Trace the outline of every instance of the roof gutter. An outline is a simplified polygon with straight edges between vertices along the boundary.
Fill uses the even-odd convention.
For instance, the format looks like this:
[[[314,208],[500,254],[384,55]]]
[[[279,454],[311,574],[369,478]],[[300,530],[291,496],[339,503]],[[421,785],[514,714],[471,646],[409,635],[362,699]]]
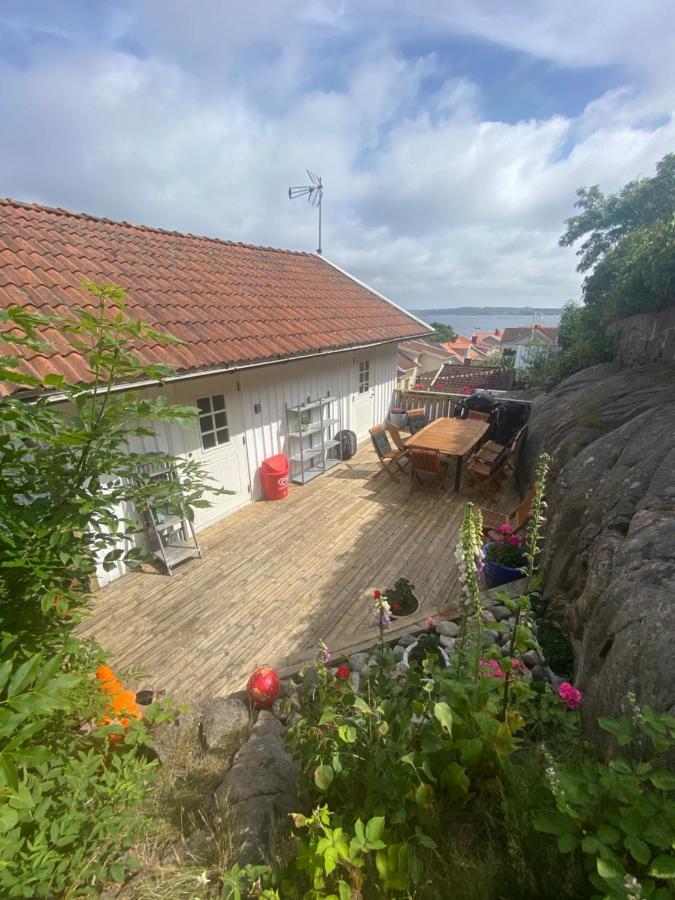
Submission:
[[[251,369],[286,364],[302,360],[355,351],[390,344],[396,344],[406,340],[412,340],[413,336],[377,341],[336,349],[320,351],[279,359],[235,365],[217,367],[169,376],[160,380],[147,379],[131,382],[116,384],[111,387],[111,392],[117,393],[141,388],[169,383],[192,380],[222,374],[230,374]],[[17,392],[12,396],[17,399],[28,400],[44,396],[48,402],[59,403],[69,399],[61,392],[49,393],[33,391],[27,391],[22,393]],[[418,334],[413,337],[419,337],[424,336]]]

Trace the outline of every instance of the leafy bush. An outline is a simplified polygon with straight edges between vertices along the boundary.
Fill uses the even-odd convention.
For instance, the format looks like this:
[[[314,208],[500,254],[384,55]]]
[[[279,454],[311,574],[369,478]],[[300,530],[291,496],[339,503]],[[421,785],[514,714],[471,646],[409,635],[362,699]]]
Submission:
[[[555,812],[539,813],[534,824],[541,831],[555,835],[562,853],[581,851],[585,857],[590,882],[608,898],[644,897],[653,900],[667,900],[675,886],[675,855],[672,850],[675,831],[675,775],[664,767],[664,755],[675,747],[675,717],[659,715],[649,708],[635,709],[633,718],[625,716],[618,720],[601,718],[598,725],[616,736],[620,746],[632,745],[637,754],[632,758],[617,756],[605,762],[589,756],[571,766],[550,761],[546,773],[557,808]]]
[[[0,380],[22,387],[23,393],[0,404],[0,651],[0,894],[4,897],[72,896],[100,891],[107,881],[121,882],[135,863],[129,852],[145,825],[140,811],[155,770],[145,748],[152,742],[144,723],[132,721],[124,728],[114,717],[106,726],[107,698],[98,691],[92,675],[105,656],[93,641],[78,641],[72,631],[89,604],[88,587],[99,557],[107,569],[121,559],[131,565],[143,557],[133,540],[139,524],[122,511],[132,504],[200,504],[207,483],[195,465],[174,460],[184,488],[179,497],[171,486],[150,481],[139,474],[139,465],[155,457],[131,451],[129,441],[153,434],[148,421],[182,421],[196,414],[196,410],[167,406],[162,399],[148,400],[133,393],[113,394],[109,387],[119,380],[160,379],[169,371],[163,366],[143,366],[135,352],[144,342],[165,343],[172,340],[125,316],[122,289],[88,284],[96,311],[80,310],[71,316],[48,318],[16,309],[3,312],[6,342],[15,346],[18,354],[0,357]],[[52,327],[65,334],[87,362],[90,378],[74,386],[58,375],[48,375],[41,381],[22,372],[20,354],[41,349],[40,333]],[[44,392],[60,392],[63,404],[50,403]]]

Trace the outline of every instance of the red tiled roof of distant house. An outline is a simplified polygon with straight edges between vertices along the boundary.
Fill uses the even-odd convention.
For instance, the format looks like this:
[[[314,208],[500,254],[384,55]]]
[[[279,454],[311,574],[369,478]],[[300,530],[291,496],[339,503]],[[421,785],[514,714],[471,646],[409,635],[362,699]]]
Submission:
[[[92,297],[80,289],[84,280],[119,284],[128,291],[127,313],[184,341],[170,346],[143,345],[142,356],[145,363],[168,363],[180,374],[288,359],[364,345],[395,342],[428,334],[431,330],[316,254],[272,249],[156,229],[6,199],[0,201],[0,308],[18,305],[43,314],[62,314],[92,306]],[[84,361],[65,334],[52,330],[47,334],[51,347],[41,352],[21,350],[28,373],[40,377],[56,372],[74,383],[89,377]]]
[[[480,344],[484,344],[493,347],[497,346],[501,341],[501,333],[499,329],[497,329],[493,332],[477,331],[473,333],[472,338],[476,338]]]

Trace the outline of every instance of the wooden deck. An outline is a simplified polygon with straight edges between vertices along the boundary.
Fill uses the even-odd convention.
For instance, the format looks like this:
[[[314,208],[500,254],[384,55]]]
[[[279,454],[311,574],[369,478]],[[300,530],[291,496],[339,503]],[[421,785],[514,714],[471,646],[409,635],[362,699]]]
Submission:
[[[459,596],[454,550],[465,501],[470,498],[491,508],[512,509],[516,498],[512,478],[497,500],[473,495],[464,485],[461,494],[418,486],[411,490],[407,478],[393,479],[381,469],[371,445],[360,447],[355,457],[305,487],[292,486],[286,501],[254,503],[200,533],[205,558],[183,563],[172,577],[148,572],[129,574],[97,593],[93,613],[79,633],[95,635],[119,670],[139,667],[145,675],[135,684],[165,689],[177,699],[222,695],[243,688],[251,671],[258,665],[271,665],[287,673],[313,657],[321,637],[335,655],[373,645],[378,634],[370,623],[373,588],[391,586],[398,576],[409,578],[422,605],[414,620],[398,620],[391,634],[407,630],[430,615],[445,617],[456,613]]]

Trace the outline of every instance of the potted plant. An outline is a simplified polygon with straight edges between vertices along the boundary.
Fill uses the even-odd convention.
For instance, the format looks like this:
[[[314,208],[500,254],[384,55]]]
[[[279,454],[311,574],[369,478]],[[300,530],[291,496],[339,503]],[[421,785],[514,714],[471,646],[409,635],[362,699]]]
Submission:
[[[384,596],[389,604],[391,617],[396,619],[411,615],[417,611],[419,607],[419,602],[414,593],[414,587],[406,578],[398,578],[393,587],[384,591]]]
[[[431,625],[427,631],[420,634],[415,642],[411,644],[406,648],[402,661],[403,667],[408,668],[413,666],[417,668],[421,668],[424,661],[429,654],[436,657],[441,668],[450,666],[450,659],[444,648],[440,644],[440,640],[439,635],[435,633]]]
[[[483,546],[485,561],[483,573],[487,586],[491,588],[516,580],[523,577],[523,569],[526,564],[525,551],[522,539],[514,533],[512,528],[507,522],[492,532],[495,536],[494,540],[487,543]]]
[[[407,425],[407,409],[400,407],[391,407],[388,418],[390,423],[396,427],[403,430]]]

